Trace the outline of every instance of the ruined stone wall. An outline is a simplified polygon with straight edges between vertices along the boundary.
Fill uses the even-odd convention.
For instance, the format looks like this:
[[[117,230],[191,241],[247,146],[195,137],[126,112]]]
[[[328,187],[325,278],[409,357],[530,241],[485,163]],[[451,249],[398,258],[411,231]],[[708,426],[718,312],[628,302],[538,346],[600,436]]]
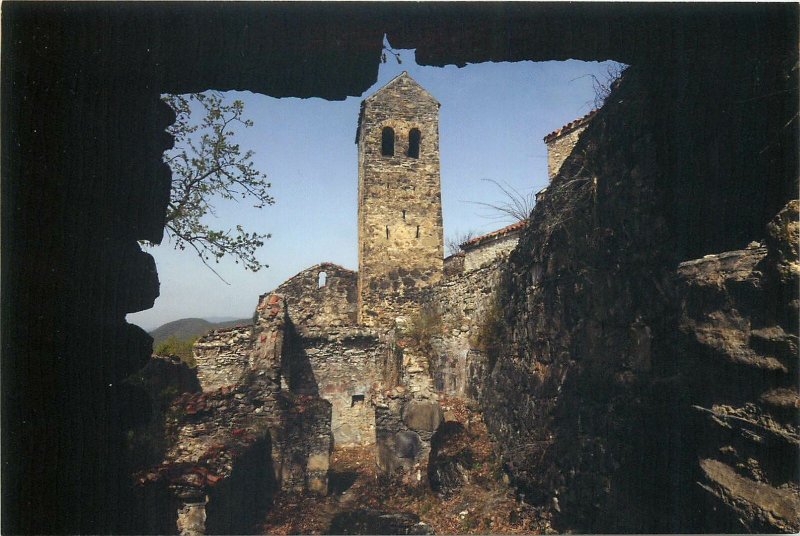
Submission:
[[[495,239],[490,239],[475,246],[465,250],[464,267],[464,271],[471,271],[493,262],[500,258],[507,258],[508,254],[514,249],[519,239],[518,233],[514,233],[501,236]]]
[[[208,392],[218,389],[223,386],[229,386],[241,382],[248,368],[248,361],[253,339],[253,326],[240,326],[226,329],[214,330],[199,338],[193,346],[193,355],[197,368],[197,376],[203,391]]]
[[[357,292],[357,273],[332,263],[320,263],[301,272],[281,284],[274,292],[286,297],[289,317],[294,325],[301,330],[314,327],[327,327],[350,326],[356,324]]]
[[[556,176],[566,158],[571,154],[580,136],[586,128],[586,124],[584,123],[579,126],[568,130],[553,137],[546,141],[547,151],[547,167],[549,180]]]
[[[295,333],[290,339],[284,357],[284,368],[289,389],[294,392],[317,394],[332,404],[331,427],[336,445],[367,445],[375,443],[375,414],[372,402],[375,393],[383,384],[387,360],[391,358],[391,348],[379,338],[377,332],[362,328],[335,328],[323,330],[306,330],[303,334]]]
[[[740,249],[765,235],[764,229],[741,235],[755,214],[713,214],[723,199],[739,197],[730,183],[723,191],[718,165],[728,169],[732,181],[755,196],[772,196],[796,179],[792,165],[774,166],[761,156],[764,150],[785,163],[795,161],[784,142],[767,143],[760,126],[772,105],[754,94],[754,84],[782,86],[774,66],[775,85],[749,73],[765,68],[769,61],[715,56],[713,61],[684,63],[685,74],[671,74],[646,66],[631,67],[592,121],[538,203],[499,284],[500,344],[489,352],[480,400],[488,427],[502,446],[505,468],[526,500],[551,513],[555,530],[589,532],[780,532],[797,530],[797,475],[774,470],[776,466],[797,467],[797,443],[794,429],[772,415],[795,403],[796,385],[787,393],[789,377],[796,378],[796,351],[791,362],[782,358],[797,338],[796,301],[758,259],[762,253]],[[734,76],[715,86],[712,99],[702,73],[712,70]],[[729,249],[738,250],[708,261],[679,263]],[[749,157],[763,166],[748,177],[736,165],[752,167]],[[664,148],[686,147],[684,156],[672,158]],[[782,183],[767,194],[755,192],[755,186]],[[738,147],[721,159],[720,147]],[[730,228],[714,218],[730,218]],[[695,97],[680,101],[679,93]],[[738,109],[734,120],[729,105]]]
[[[748,249],[723,253],[681,263],[677,270],[677,287],[681,304],[680,329],[686,336],[684,350],[693,357],[692,379],[687,385],[692,390],[690,419],[697,427],[698,483],[703,492],[701,497],[714,525],[727,532],[797,532],[800,527],[800,428],[797,417],[800,410],[800,393],[798,389],[798,282],[800,278],[798,200],[793,200],[768,226],[764,243],[752,243]]]
[[[403,470],[409,480],[418,482],[427,476],[427,462],[431,446],[431,438],[445,417],[436,399],[408,392],[402,387],[396,387],[380,394],[376,399],[375,419],[376,433],[376,459],[379,469],[388,475],[399,469]]]
[[[396,316],[401,316],[414,305],[405,295],[415,289],[438,281],[442,275],[443,240],[439,165],[438,102],[404,72],[363,102],[357,134],[359,179],[358,197],[359,270],[358,274],[359,322],[369,326],[392,324]],[[382,156],[382,132],[387,126],[394,130],[394,155]],[[408,156],[410,132],[413,128],[420,131],[419,158]]]
[[[177,525],[184,534],[207,526],[210,531],[247,533],[255,529],[244,520],[257,520],[269,503],[269,496],[278,489],[327,494],[327,473],[333,441],[331,430],[331,404],[314,393],[293,392],[283,388],[283,376],[292,372],[284,369],[286,348],[293,332],[287,317],[286,303],[282,295],[266,294],[260,298],[252,327],[213,332],[205,338],[211,350],[200,352],[202,358],[197,365],[198,376],[206,378],[203,392],[182,393],[165,412],[164,429],[165,446],[160,460],[136,476],[140,489],[160,489],[167,486],[182,506],[178,511]],[[214,361],[220,347],[243,352],[244,372],[240,360]],[[161,528],[160,532],[172,532],[174,526]],[[213,389],[214,383],[224,385]]]
[[[430,372],[436,391],[467,398],[478,399],[486,363],[486,347],[493,343],[489,339],[493,325],[499,316],[496,293],[505,264],[505,257],[500,257],[490,263],[454,278],[443,281],[420,292],[420,301],[429,310],[434,312],[439,325],[440,335],[431,339],[429,361]]]
[[[324,496],[328,490],[328,472],[334,440],[331,431],[331,404],[317,396],[301,395],[283,391],[278,399],[282,409],[278,425],[272,427],[271,434],[273,443],[272,456],[276,474],[283,490],[301,493],[306,491]]]
[[[464,271],[465,256],[463,252],[459,252],[445,258],[443,264],[443,278],[448,279],[460,276]]]
[[[272,444],[272,457],[276,479],[283,490],[306,490],[323,495],[327,493],[327,473],[330,453],[333,445],[331,430],[331,405],[314,393],[306,393],[283,389],[284,384],[283,377],[293,372],[284,368],[293,335],[292,327],[288,317],[288,307],[286,299],[282,295],[268,293],[260,298],[256,313],[253,350],[250,355],[250,369],[246,382],[264,401],[274,405],[272,410],[266,403],[261,414],[269,428]]]

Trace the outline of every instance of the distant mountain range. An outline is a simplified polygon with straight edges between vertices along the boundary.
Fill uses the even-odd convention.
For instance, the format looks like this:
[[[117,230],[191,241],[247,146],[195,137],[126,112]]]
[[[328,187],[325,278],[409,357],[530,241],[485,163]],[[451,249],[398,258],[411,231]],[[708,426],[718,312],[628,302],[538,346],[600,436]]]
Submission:
[[[226,328],[244,324],[248,324],[252,322],[251,318],[229,320],[218,322],[211,322],[207,320],[199,318],[184,318],[164,324],[149,332],[154,339],[154,345],[174,335],[177,339],[185,339],[202,335],[212,330]]]

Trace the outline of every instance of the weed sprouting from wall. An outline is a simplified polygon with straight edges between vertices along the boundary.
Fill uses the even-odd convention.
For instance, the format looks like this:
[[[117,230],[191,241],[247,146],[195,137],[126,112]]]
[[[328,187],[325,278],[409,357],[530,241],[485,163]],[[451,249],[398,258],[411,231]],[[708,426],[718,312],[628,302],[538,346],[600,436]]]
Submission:
[[[477,331],[470,339],[470,345],[474,348],[479,350],[488,357],[489,365],[489,369],[493,368],[504,340],[505,327],[502,308],[501,307],[499,297],[495,292],[487,306],[481,320],[478,325]]]
[[[425,306],[411,318],[405,336],[413,341],[416,347],[428,356],[432,353],[432,341],[434,337],[440,337],[443,332],[442,318],[440,313],[434,308],[430,306]]]
[[[599,108],[603,106],[611,93],[618,80],[621,78],[628,66],[629,65],[613,62],[607,66],[606,74],[598,76],[591,74],[593,90],[595,94],[593,102],[594,108]]]

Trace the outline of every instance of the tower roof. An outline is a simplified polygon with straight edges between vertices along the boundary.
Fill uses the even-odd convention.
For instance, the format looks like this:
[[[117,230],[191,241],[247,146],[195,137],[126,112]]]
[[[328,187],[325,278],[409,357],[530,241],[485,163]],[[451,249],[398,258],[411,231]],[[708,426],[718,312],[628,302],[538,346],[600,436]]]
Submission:
[[[367,97],[362,100],[361,102],[356,132],[355,142],[359,143],[360,132],[366,106],[382,96],[386,92],[395,86],[402,84],[406,85],[406,91],[412,90],[418,95],[430,100],[438,109],[441,105],[438,100],[432,95],[412,77],[408,73],[407,71],[403,71]]]
[[[415,86],[438,105],[440,105],[439,101],[432,95],[412,77],[408,73],[407,71],[402,71],[401,73],[393,78],[373,93],[364,99],[364,102],[372,101],[380,94],[386,90],[404,81],[408,81]]]

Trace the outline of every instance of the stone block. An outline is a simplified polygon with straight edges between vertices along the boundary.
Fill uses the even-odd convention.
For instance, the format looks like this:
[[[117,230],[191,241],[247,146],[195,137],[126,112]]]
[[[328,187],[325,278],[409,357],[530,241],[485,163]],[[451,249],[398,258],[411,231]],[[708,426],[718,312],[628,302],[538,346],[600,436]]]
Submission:
[[[443,412],[440,406],[435,402],[425,402],[411,401],[403,407],[402,417],[404,424],[413,430],[431,432],[435,431],[443,420]]]
[[[422,444],[420,437],[417,433],[410,431],[401,431],[396,434],[394,440],[394,450],[396,455],[401,458],[414,459],[421,452]]]
[[[378,441],[376,452],[376,462],[380,471],[386,474],[390,474],[396,469],[401,466],[400,460],[396,457],[392,446],[386,442],[382,441]]]
[[[322,496],[327,495],[328,487],[328,481],[326,473],[315,475],[309,475],[307,479],[307,483],[306,487],[309,492]]]
[[[307,466],[307,471],[327,471],[329,467],[329,455],[326,451],[326,453],[321,453],[311,454],[308,459]]]
[[[205,502],[186,504],[179,509],[177,513],[177,527],[178,531],[181,536],[197,536],[205,534],[206,515]]]

